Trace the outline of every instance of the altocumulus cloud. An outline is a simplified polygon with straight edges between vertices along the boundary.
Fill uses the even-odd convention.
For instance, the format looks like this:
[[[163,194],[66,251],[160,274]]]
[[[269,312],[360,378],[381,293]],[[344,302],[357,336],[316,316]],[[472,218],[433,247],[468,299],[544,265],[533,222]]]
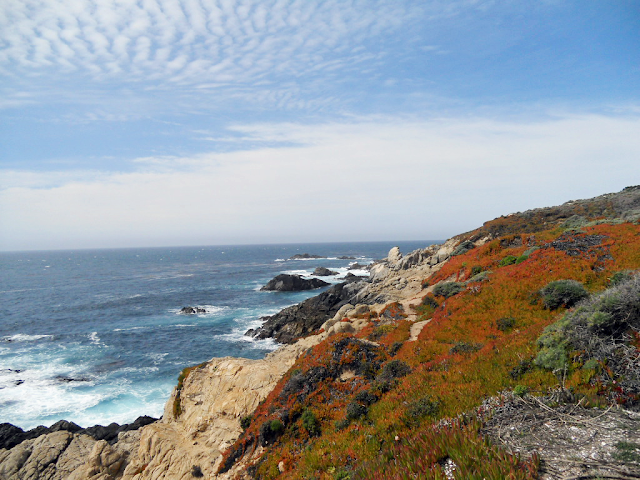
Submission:
[[[215,87],[230,82],[254,84],[267,79],[304,75],[314,71],[342,68],[355,68],[362,61],[370,59],[371,54],[355,48],[366,40],[385,32],[391,32],[415,18],[419,6],[387,0],[353,1],[212,0],[208,1],[186,0],[4,0],[0,6],[0,73],[15,76],[27,71],[32,75],[78,72],[99,80],[140,81],[165,80],[173,83]]]
[[[637,170],[640,118],[636,115],[611,117],[603,115],[559,115],[527,122],[505,121],[483,118],[444,118],[422,122],[404,118],[365,118],[347,123],[299,124],[244,124],[233,128],[247,139],[269,142],[277,146],[224,153],[207,153],[185,157],[146,157],[135,160],[136,171],[127,173],[70,172],[52,177],[48,173],[0,172],[4,180],[0,194],[0,249],[56,248],[342,240],[349,239],[375,240],[408,238],[441,238],[474,228],[489,217],[621,189],[630,182],[629,173]]]

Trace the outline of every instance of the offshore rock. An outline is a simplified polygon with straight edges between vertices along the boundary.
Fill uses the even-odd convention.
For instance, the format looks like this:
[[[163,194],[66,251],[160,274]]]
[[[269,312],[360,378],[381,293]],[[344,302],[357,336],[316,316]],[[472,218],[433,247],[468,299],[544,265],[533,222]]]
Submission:
[[[313,275],[318,276],[330,276],[335,275],[339,272],[333,271],[325,267],[318,267],[314,270]]]
[[[187,306],[182,308],[179,313],[182,314],[190,315],[195,314],[202,314],[206,313],[206,309],[198,307]]]
[[[315,255],[307,253],[302,253],[304,254],[296,254],[289,258],[293,260],[302,259],[306,260],[307,259],[319,259],[326,258],[326,257],[319,255]]]
[[[297,291],[310,290],[330,285],[330,284],[319,279],[305,279],[298,275],[280,274],[270,281],[260,289],[263,291]]]

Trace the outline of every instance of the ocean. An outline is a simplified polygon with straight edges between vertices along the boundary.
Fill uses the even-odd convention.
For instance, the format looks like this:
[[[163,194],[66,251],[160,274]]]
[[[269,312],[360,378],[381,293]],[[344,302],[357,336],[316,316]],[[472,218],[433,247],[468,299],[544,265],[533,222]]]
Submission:
[[[320,265],[339,272],[337,276],[321,278],[335,284],[353,262],[364,264],[385,257],[392,246],[398,245],[403,253],[428,246],[435,241],[413,242],[384,242],[152,248],[0,253],[0,423],[9,422],[26,430],[39,425],[49,426],[61,419],[72,421],[83,427],[131,422],[141,415],[159,417],[182,369],[215,357],[232,356],[258,359],[279,346],[271,340],[255,340],[243,334],[261,324],[261,318],[320,293],[322,289],[304,292],[261,292],[260,287],[279,273],[309,274]],[[205,308],[206,314],[184,315],[179,312],[185,306]],[[314,260],[289,260],[291,256],[304,253],[328,257]],[[368,275],[364,269],[355,274]],[[356,259],[338,259],[349,255]]]

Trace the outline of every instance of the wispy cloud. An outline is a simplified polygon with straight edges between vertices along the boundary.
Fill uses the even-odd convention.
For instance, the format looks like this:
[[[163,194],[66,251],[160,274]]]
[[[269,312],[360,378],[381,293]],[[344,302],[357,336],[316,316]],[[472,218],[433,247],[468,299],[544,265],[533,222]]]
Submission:
[[[343,239],[440,238],[473,228],[489,218],[515,211],[613,191],[639,182],[629,174],[637,170],[639,116],[567,115],[527,122],[481,118],[442,118],[430,121],[417,121],[404,118],[370,118],[348,123],[298,124],[251,124],[235,126],[236,135],[272,146],[221,153],[137,158],[135,171],[123,173],[74,172],[59,174],[2,171],[0,177],[6,179],[0,192],[0,249],[119,246],[130,245],[339,240]]]

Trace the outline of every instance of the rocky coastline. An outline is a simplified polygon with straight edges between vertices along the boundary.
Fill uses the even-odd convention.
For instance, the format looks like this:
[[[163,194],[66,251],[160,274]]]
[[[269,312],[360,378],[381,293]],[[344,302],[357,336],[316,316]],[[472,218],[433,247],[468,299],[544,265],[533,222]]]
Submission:
[[[258,338],[273,338],[284,345],[260,361],[238,358],[215,358],[191,370],[167,401],[161,420],[144,417],[129,425],[97,426],[83,429],[69,422],[62,421],[49,428],[39,427],[27,433],[9,424],[3,425],[0,453],[0,479],[45,479],[100,480],[184,479],[202,476],[206,478],[231,478],[242,465],[242,461],[226,474],[216,474],[223,453],[241,434],[240,420],[251,413],[268,394],[300,355],[329,336],[343,332],[353,332],[366,326],[366,320],[355,318],[365,312],[382,310],[388,301],[419,302],[422,291],[421,281],[449,257],[457,241],[453,240],[402,256],[397,247],[391,250],[387,258],[370,266],[369,278],[349,275],[344,282],[332,286],[321,294],[266,318],[262,327],[245,334]],[[317,258],[311,255],[298,255],[300,259]],[[340,322],[346,318],[352,318],[352,322]]]
[[[377,318],[379,326],[392,325],[399,311],[410,324],[409,342],[417,342],[422,330],[431,320],[420,320],[416,313],[426,295],[444,283],[454,283],[458,275],[447,270],[449,260],[497,239],[496,248],[510,248],[517,238],[511,235],[513,229],[528,229],[532,234],[550,228],[549,221],[558,226],[575,219],[575,212],[588,209],[594,215],[606,211],[614,221],[637,222],[640,218],[640,187],[630,187],[617,194],[609,194],[589,200],[570,202],[562,206],[535,210],[495,220],[474,231],[404,255],[395,246],[385,259],[370,266],[368,279],[356,277],[328,289],[319,295],[267,318],[261,328],[246,333],[257,338],[273,338],[284,345],[261,360],[225,357],[213,359],[200,365],[185,369],[166,404],[162,419],[135,429],[115,430],[117,437],[96,438],[89,430],[49,429],[39,436],[26,438],[17,443],[0,448],[0,479],[145,480],[206,478],[211,479],[249,478],[245,472],[249,464],[265,452],[265,445],[258,445],[249,452],[239,448],[224,473],[219,473],[224,453],[242,435],[244,419],[251,415],[298,359],[312,347],[337,334],[355,334],[368,326],[371,313]],[[498,398],[506,422],[514,420],[510,412],[521,409],[523,419],[554,416],[536,429],[556,420],[556,410],[533,397],[527,402],[517,393],[508,405]],[[488,434],[502,441],[508,440],[502,425],[487,424]],[[590,412],[579,412],[592,429],[595,421],[606,423],[611,418],[605,413],[590,419]],[[625,417],[628,427],[621,438],[632,438],[628,432],[637,432],[638,418]],[[567,417],[577,409],[571,406],[570,413],[560,412],[557,417],[563,435],[567,433]],[[442,278],[435,285],[428,285],[423,282],[437,272]],[[539,442],[527,443],[518,438],[525,450],[539,448]],[[561,252],[564,244],[547,246]],[[533,217],[545,219],[537,223],[529,223]],[[602,443],[594,444],[593,449],[602,449]],[[547,462],[553,461],[553,454],[545,458]],[[602,429],[613,430],[607,423]],[[628,478],[618,476],[602,478]]]

